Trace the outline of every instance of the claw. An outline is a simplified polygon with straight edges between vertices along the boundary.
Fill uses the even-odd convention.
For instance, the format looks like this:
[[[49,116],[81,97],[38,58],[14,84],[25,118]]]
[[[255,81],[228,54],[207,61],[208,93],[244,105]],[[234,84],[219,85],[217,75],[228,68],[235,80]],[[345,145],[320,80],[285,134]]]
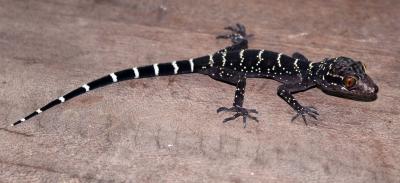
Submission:
[[[312,109],[315,110],[317,109],[313,106],[308,106],[308,109]]]
[[[255,109],[247,109],[247,112],[250,113],[258,114],[259,112]]]
[[[217,109],[217,113],[224,111],[228,111],[229,109],[225,107],[221,107]]]
[[[308,126],[307,120],[306,119],[304,115],[302,115],[302,117],[306,126]]]
[[[250,118],[258,123],[259,123],[259,120],[257,119],[258,118],[250,115],[247,116]]]
[[[307,106],[309,107],[303,107],[302,110],[299,110],[296,115],[292,118],[292,122],[300,116],[302,116],[302,118],[306,126],[308,126],[307,120],[305,116],[307,115],[315,119],[316,120],[318,120],[317,116],[320,114],[318,113],[316,108],[311,106]]]
[[[247,124],[247,117],[245,116],[243,116],[243,128],[246,128]]]
[[[313,113],[317,115],[319,115],[319,114],[316,108],[312,106],[309,106],[308,109]]]
[[[299,115],[300,117],[300,113],[297,113],[296,115],[292,117],[291,122],[293,122]]]
[[[229,121],[233,120],[240,116],[239,112],[238,114],[237,112],[234,116],[227,118],[226,117],[223,121],[223,123],[225,123]]]
[[[221,107],[217,109],[217,113],[224,111],[231,112],[235,112],[235,113],[232,117],[226,118],[223,121],[223,123],[225,123],[229,121],[233,120],[241,116],[243,117],[244,129],[247,125],[247,118],[249,118],[257,122],[258,124],[259,120],[257,118],[249,114],[251,113],[258,114],[258,111],[254,109],[248,109],[238,106],[234,106],[230,108],[225,107]]]
[[[236,25],[239,29],[240,30],[244,30],[245,28],[242,24],[238,23]]]
[[[228,39],[231,37],[228,35],[219,35],[215,38],[218,39]]]
[[[316,120],[318,120],[315,114],[309,113],[309,117],[310,116]]]
[[[241,34],[245,34],[246,30],[245,26],[239,23],[238,22],[235,26],[234,28],[234,26],[230,26],[224,27],[225,30],[229,30],[236,33]]]

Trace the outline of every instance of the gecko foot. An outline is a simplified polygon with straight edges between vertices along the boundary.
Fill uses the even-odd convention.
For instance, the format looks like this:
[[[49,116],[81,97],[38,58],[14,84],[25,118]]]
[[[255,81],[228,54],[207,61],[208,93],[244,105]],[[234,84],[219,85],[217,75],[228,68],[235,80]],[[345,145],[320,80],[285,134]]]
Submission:
[[[217,109],[217,113],[222,112],[235,112],[235,113],[232,117],[226,118],[223,121],[223,123],[225,123],[229,121],[233,120],[241,116],[243,116],[243,124],[245,129],[247,125],[247,118],[249,118],[257,122],[259,122],[259,120],[255,117],[249,114],[251,113],[258,114],[258,111],[254,109],[248,109],[238,106],[234,106],[230,108],[225,107],[221,107]]]
[[[315,119],[316,120],[318,120],[317,117],[319,114],[316,109],[315,107],[311,106],[305,106],[307,107],[302,107],[302,109],[296,112],[298,113],[293,117],[291,121],[293,122],[296,118],[300,116],[302,117],[305,124],[307,126],[308,124],[305,116],[307,115]]]
[[[232,32],[232,33],[221,35],[220,35],[215,38],[220,39],[229,39],[231,40],[233,44],[238,44],[242,42],[244,40],[246,40],[254,35],[251,34],[247,35],[245,26],[239,23],[238,23],[234,26],[230,26],[223,28],[226,30],[228,30]]]

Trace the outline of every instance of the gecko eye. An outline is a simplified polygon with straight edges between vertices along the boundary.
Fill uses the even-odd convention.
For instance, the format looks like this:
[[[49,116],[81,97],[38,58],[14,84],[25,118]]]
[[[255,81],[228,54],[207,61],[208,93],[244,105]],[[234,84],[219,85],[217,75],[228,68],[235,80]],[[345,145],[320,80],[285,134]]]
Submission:
[[[353,76],[346,76],[343,81],[346,88],[349,88],[353,87],[356,83],[358,79],[357,77]]]

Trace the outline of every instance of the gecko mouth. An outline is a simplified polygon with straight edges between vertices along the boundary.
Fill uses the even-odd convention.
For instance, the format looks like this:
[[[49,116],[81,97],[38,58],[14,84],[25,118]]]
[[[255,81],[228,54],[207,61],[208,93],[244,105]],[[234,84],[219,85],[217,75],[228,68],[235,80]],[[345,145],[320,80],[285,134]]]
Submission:
[[[368,102],[373,101],[377,99],[377,95],[376,93],[358,94],[346,93],[346,94],[339,92],[323,90],[323,92],[329,95],[335,96],[337,97],[349,99],[359,101]]]

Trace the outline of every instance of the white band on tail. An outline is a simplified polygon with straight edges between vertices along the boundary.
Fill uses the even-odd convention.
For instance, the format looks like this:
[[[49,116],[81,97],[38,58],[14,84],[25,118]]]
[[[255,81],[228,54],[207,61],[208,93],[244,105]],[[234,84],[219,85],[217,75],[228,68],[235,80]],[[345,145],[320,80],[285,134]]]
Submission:
[[[86,91],[86,92],[90,90],[90,87],[86,84],[82,86]]]
[[[177,74],[179,69],[179,68],[176,63],[176,61],[174,61],[173,60],[172,65],[174,68],[174,74]]]
[[[117,75],[116,77],[115,73],[111,73],[110,75],[112,78],[113,82],[117,82],[118,80],[117,79]]]
[[[134,66],[133,70],[135,74],[135,78],[134,76],[135,80],[137,78],[139,78],[139,72],[136,66],[135,68]]]
[[[159,74],[159,71],[158,64],[153,64],[154,70],[155,77],[156,76],[160,75]]]

